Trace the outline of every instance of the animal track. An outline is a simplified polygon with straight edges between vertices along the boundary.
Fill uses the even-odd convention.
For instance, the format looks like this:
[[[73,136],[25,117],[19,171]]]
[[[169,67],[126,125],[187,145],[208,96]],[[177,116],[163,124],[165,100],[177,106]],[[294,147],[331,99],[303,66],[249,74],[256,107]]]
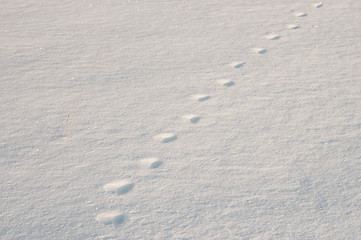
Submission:
[[[190,114],[188,115],[183,116],[183,118],[192,123],[197,123],[200,119],[201,118],[197,115]]]
[[[120,181],[109,183],[103,186],[103,189],[108,192],[117,193],[115,194],[121,195],[125,194],[132,190],[135,184],[127,180],[122,180]]]
[[[96,220],[99,222],[105,224],[103,225],[108,225],[112,224],[117,225],[122,224],[125,220],[125,215],[122,214],[116,211],[110,211],[112,212],[107,212],[97,215]]]
[[[177,139],[177,136],[175,134],[171,133],[162,133],[157,135],[153,138],[157,141],[159,141],[163,143],[167,143],[173,141]]]
[[[208,95],[201,94],[199,95],[195,95],[191,98],[198,101],[205,101],[209,99],[211,97]]]
[[[233,86],[234,84],[234,82],[228,79],[220,79],[222,80],[218,80],[218,84],[219,84],[226,87]]]
[[[239,68],[244,67],[242,66],[246,63],[244,62],[233,62],[232,64],[231,62],[231,66],[235,68]]]
[[[145,159],[141,159],[141,163],[147,167],[151,169],[153,169],[157,168],[162,165],[163,162],[161,161],[157,158],[143,158]]]
[[[119,195],[123,195],[129,193],[134,188],[135,184],[127,180],[121,180],[113,182],[104,185],[103,188],[107,193],[108,192]],[[110,211],[101,213],[96,216],[96,221],[97,221],[105,225],[119,225],[124,223],[126,219],[126,216],[118,211]],[[150,169],[155,169],[161,166],[164,162],[155,157],[151,157],[147,158],[140,159],[140,163],[144,166]],[[154,140],[158,141],[162,143],[168,143],[177,140],[177,136],[173,133],[161,133],[154,136]],[[183,116],[182,118],[191,123],[196,124],[201,118],[200,116],[192,114],[188,114]],[[235,86],[235,82],[229,79],[220,79],[216,81],[220,86],[227,87]],[[211,98],[209,95],[203,94],[199,94],[191,97],[193,100],[201,102],[205,101]],[[270,33],[263,37],[269,40],[278,40],[282,37],[274,33]],[[242,68],[245,64],[245,62],[233,62],[228,65],[236,69]],[[258,54],[264,54],[268,51],[264,48],[252,48],[252,52]],[[299,17],[306,17],[308,13],[302,12],[295,12],[292,10],[291,12],[294,16]],[[299,25],[290,24],[286,27],[293,30],[301,28]],[[316,8],[320,8],[324,5],[320,2],[311,5]]]
[[[276,34],[269,34],[264,37],[267,39],[272,40],[276,40],[280,39],[280,36]]]
[[[313,4],[313,6],[317,8],[321,8],[323,6],[322,2],[317,3]]]
[[[307,15],[307,13],[303,12],[297,12],[296,11],[295,16],[300,17],[306,17]]]
[[[266,53],[267,50],[263,48],[253,48],[253,50],[252,48],[253,52],[260,54],[262,54]]]
[[[288,27],[286,28],[291,29],[297,29],[301,27],[298,25],[290,24],[286,26]]]

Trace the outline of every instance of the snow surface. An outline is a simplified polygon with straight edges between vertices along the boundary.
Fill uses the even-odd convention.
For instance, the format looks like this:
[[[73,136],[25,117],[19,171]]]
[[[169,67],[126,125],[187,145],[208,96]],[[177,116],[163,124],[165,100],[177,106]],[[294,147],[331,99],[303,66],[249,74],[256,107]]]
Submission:
[[[302,1],[286,0],[260,0],[246,1],[217,0],[201,1],[113,0],[47,1],[1,0],[0,5],[1,77],[0,100],[0,163],[1,167],[0,239],[358,239],[361,235],[361,52],[361,1],[351,0]]]
[[[125,194],[132,190],[134,186],[135,185],[131,182],[127,180],[120,180],[115,182],[109,183],[103,186],[104,190],[108,192],[115,193],[119,195]]]

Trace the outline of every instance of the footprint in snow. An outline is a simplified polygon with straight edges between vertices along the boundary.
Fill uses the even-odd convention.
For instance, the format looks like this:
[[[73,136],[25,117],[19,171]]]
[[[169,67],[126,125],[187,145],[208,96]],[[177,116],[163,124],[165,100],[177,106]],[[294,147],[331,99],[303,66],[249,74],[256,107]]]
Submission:
[[[113,211],[109,212],[105,212],[98,215],[97,214],[96,220],[99,222],[104,224],[105,225],[111,225],[109,224],[118,225],[124,223],[125,219],[125,215],[124,215],[117,211]]]
[[[177,136],[175,134],[171,133],[162,133],[157,135],[153,138],[157,141],[159,141],[163,143],[167,143],[173,141],[177,139]]]
[[[197,95],[195,95],[191,98],[194,100],[201,101],[205,101],[209,99],[211,97],[209,95],[201,94]]]
[[[189,122],[193,123],[197,123],[200,119],[201,118],[197,115],[190,114],[188,115],[184,115],[183,118],[184,119],[188,121]]]
[[[228,79],[222,79],[217,81],[219,85],[227,87],[233,86],[234,84],[234,82],[232,80]]]
[[[301,27],[298,25],[290,24],[286,26],[288,27],[286,28],[291,29],[297,29]]]
[[[108,192],[114,193],[120,195],[126,194],[127,193],[133,189],[134,185],[135,184],[127,180],[121,180],[115,182],[109,183],[103,186],[103,189]]]
[[[303,12],[296,12],[294,15],[298,17],[306,17],[307,15],[307,13]]]
[[[276,34],[269,34],[265,36],[266,39],[271,40],[276,40],[280,39],[280,36]]]
[[[244,62],[233,62],[232,61],[231,66],[238,69],[239,68],[244,67],[242,66],[246,63]]]
[[[322,2],[317,3],[313,4],[313,7],[317,8],[321,8],[323,6]]]
[[[153,169],[157,168],[162,165],[163,162],[157,158],[145,158],[140,160],[142,164],[148,168]]]
[[[252,51],[259,54],[263,54],[266,53],[267,50],[264,48],[253,48]]]

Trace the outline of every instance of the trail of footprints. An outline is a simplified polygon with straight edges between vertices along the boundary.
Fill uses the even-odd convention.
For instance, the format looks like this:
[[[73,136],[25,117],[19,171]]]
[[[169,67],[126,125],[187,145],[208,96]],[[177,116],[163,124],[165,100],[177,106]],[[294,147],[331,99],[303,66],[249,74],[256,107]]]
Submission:
[[[118,180],[113,182],[108,183],[103,186],[103,189],[106,193],[120,196],[121,195],[125,195],[133,190],[135,184],[128,180]],[[101,223],[105,225],[116,225],[123,224],[126,220],[126,215],[119,211],[110,211],[101,213],[96,216],[96,220]],[[142,158],[140,162],[144,167],[151,170],[160,167],[163,163],[163,161],[156,157]],[[154,136],[154,140],[164,144],[166,144],[177,140],[177,135],[173,133],[161,133]],[[201,118],[199,115],[193,114],[187,114],[182,117],[187,123],[195,124],[199,122]],[[212,96],[205,94],[198,94],[191,96],[191,100],[199,102],[203,102],[209,100]],[[226,87],[230,87],[236,84],[230,79],[219,79],[217,82],[219,86]],[[230,63],[230,66],[235,69],[240,69],[247,63],[241,61]],[[272,33],[265,36],[266,39],[271,40],[278,40],[282,37],[276,33]],[[264,48],[254,48],[250,50],[256,54],[266,54],[267,50]],[[295,12],[291,11],[295,17],[305,18],[308,13],[299,11]],[[290,30],[295,30],[300,28],[301,26],[294,24],[290,24],[285,27]],[[321,2],[311,5],[315,8],[320,8],[324,5]]]

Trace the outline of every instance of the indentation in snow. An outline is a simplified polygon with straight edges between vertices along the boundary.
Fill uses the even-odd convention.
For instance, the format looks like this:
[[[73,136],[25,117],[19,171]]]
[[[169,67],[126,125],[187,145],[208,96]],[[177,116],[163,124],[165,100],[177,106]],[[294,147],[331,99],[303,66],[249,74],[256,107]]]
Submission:
[[[253,48],[253,50],[252,48],[253,52],[260,54],[262,54],[266,53],[267,50],[264,48]]]
[[[307,13],[303,12],[297,12],[296,11],[295,16],[300,17],[306,17],[307,15]]]
[[[232,64],[231,62],[231,66],[235,68],[239,68],[244,67],[242,66],[246,63],[244,62],[233,62]]]
[[[313,4],[314,7],[317,8],[321,8],[323,6],[322,2],[317,3]]]
[[[162,165],[163,162],[157,158],[143,158],[145,159],[141,159],[141,163],[147,167],[153,169],[157,168]]]
[[[197,123],[200,119],[201,118],[197,115],[190,114],[188,115],[183,116],[183,119],[185,119],[190,122],[193,123]]]
[[[201,94],[197,95],[195,95],[191,98],[198,101],[205,101],[209,99],[211,97],[209,95]]]
[[[280,39],[280,35],[274,34],[269,34],[264,37],[267,39],[272,40],[276,40]]]
[[[297,29],[301,27],[298,25],[290,24],[286,26],[288,27],[286,28],[291,29]]]
[[[234,82],[232,80],[228,79],[223,79],[216,81],[219,82],[217,83],[223,86],[229,87],[230,86],[234,85]]]
[[[110,211],[112,212],[107,212],[97,215],[96,220],[99,222],[105,224],[103,225],[108,225],[112,224],[117,225],[122,224],[125,220],[125,215],[122,214],[116,211]]]
[[[132,190],[135,184],[127,180],[121,180],[115,182],[109,183],[103,186],[103,187],[105,191],[115,193],[119,195],[125,194]]]
[[[157,135],[153,138],[156,140],[161,142],[166,143],[173,141],[177,139],[177,136],[175,134],[171,133],[162,133]]]

